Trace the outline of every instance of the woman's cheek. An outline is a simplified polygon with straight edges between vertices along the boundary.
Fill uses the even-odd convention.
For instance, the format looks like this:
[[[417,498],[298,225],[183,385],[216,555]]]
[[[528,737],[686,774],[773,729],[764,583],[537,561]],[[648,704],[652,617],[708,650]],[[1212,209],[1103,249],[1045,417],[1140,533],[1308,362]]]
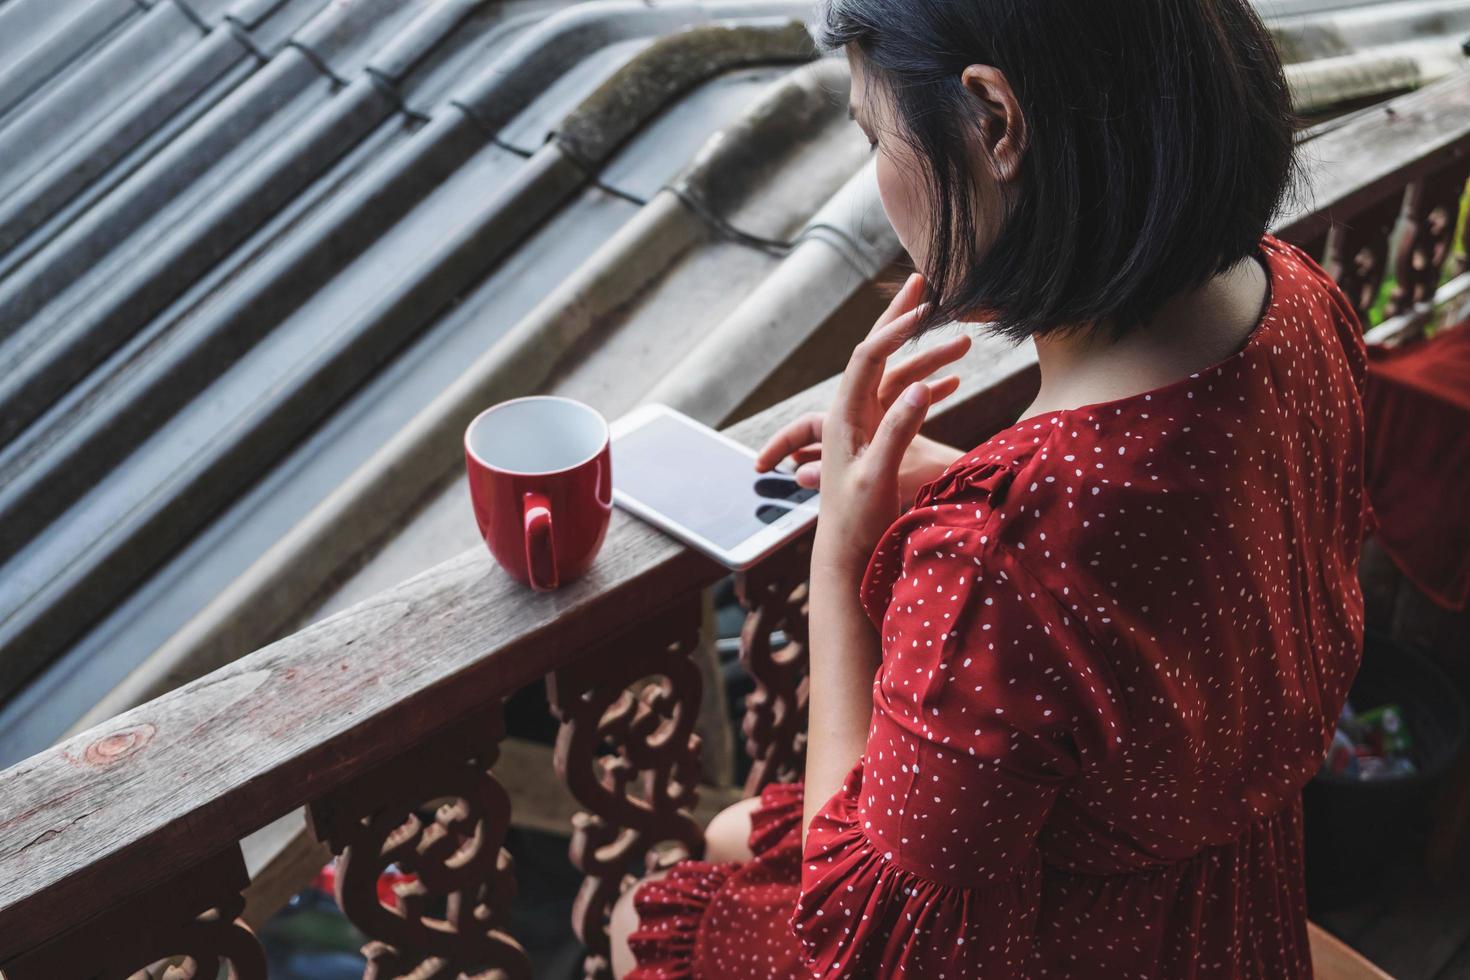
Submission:
[[[918,207],[909,174],[897,166],[880,147],[875,168],[880,199],[886,215],[901,244],[908,253],[916,269],[927,274],[926,262],[928,233],[923,218],[923,211]]]

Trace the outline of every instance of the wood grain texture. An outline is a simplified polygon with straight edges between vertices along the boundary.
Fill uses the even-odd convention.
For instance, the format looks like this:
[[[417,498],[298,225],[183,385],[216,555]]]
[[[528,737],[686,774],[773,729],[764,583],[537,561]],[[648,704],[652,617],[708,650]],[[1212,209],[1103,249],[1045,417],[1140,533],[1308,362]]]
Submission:
[[[1298,244],[1318,239],[1333,222],[1341,222],[1388,196],[1400,194],[1410,181],[1438,171],[1470,156],[1470,72],[1460,72],[1416,91],[1388,101],[1343,126],[1302,144],[1299,151],[1310,182],[1309,192],[1272,226],[1277,235]]]
[[[20,956],[6,959],[4,976],[10,980],[69,980],[86,977],[95,980],[120,980],[141,977],[217,977],[228,962],[230,980],[267,980],[267,955],[253,932],[239,917],[246,903],[241,893],[248,883],[246,865],[237,844],[204,859],[169,881],[139,893],[134,900],[115,906],[102,914],[74,922],[71,928]]]
[[[0,772],[0,964],[75,924],[166,881],[273,821],[384,764],[495,698],[575,661],[607,635],[646,619],[670,598],[710,585],[729,570],[616,508],[603,549],[590,572],[554,593],[530,593],[509,577],[483,549],[474,549]],[[976,346],[986,354],[964,377],[961,390],[934,407],[924,433],[965,446],[980,442],[1031,396],[1036,381],[1034,350]],[[836,376],[726,430],[753,448],[798,413],[827,408],[837,381]]]

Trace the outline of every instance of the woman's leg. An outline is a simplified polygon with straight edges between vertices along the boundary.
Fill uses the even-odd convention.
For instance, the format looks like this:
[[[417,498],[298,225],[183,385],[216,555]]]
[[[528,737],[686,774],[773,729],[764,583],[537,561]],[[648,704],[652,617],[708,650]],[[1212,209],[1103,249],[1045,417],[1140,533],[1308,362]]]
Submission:
[[[761,800],[758,795],[740,800],[716,814],[705,830],[706,846],[706,860],[714,862],[747,861],[753,856],[749,846],[749,839],[752,827],[751,813],[760,807]]]
[[[748,842],[751,829],[751,814],[760,804],[760,797],[751,797],[732,805],[716,815],[706,829],[706,860],[713,862],[744,861],[752,857]],[[623,892],[615,905],[610,918],[611,964],[614,977],[621,978],[634,968],[636,961],[628,945],[628,937],[639,923],[633,901],[634,887]],[[655,880],[665,875],[667,871],[657,871],[645,876],[640,882]]]

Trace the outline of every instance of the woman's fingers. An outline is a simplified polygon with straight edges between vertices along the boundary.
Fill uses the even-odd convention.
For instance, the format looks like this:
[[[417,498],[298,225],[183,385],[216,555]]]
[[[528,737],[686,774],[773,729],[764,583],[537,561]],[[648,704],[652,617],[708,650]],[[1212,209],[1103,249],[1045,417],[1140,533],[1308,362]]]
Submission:
[[[896,478],[905,454],[919,432],[931,401],[931,393],[928,384],[918,382],[905,389],[884,414],[872,441],[864,455],[862,464],[877,483],[881,486],[883,476],[891,474]]]
[[[866,337],[855,346],[844,370],[834,397],[834,408],[848,424],[860,424],[862,420],[861,407],[864,398],[871,400],[882,376],[890,350],[885,347],[882,340],[896,323],[901,323],[928,304],[917,304],[923,292],[924,278],[919,272],[913,272],[874,323]]]
[[[960,375],[949,375],[942,379],[929,383],[931,394],[931,405],[943,398],[948,396],[956,391],[960,385]]]
[[[865,423],[865,411],[877,402],[878,389],[886,370],[888,357],[909,337],[913,325],[928,307],[928,303],[922,303],[877,328],[855,347],[839,382],[832,409],[848,427],[861,428]],[[867,433],[858,433],[860,441]]]
[[[915,271],[908,278],[870,329],[869,336],[912,307],[922,292],[923,276]]]
[[[788,455],[813,443],[821,444],[825,413],[812,410],[789,423],[772,436],[756,454],[755,469],[761,472],[769,470]]]
[[[881,412],[904,386],[923,379],[943,365],[961,357],[971,346],[971,337],[962,334],[913,357],[889,371],[887,362],[892,353],[911,336],[912,326],[930,304],[917,302],[925,284],[921,274],[913,273],[890,302],[865,339],[856,346],[841,377],[831,411],[839,413],[845,423],[854,428],[854,451],[866,437],[874,403]],[[783,459],[799,453],[807,457],[806,463],[797,458],[798,470],[819,455],[823,437],[823,422],[829,413],[809,412],[781,429],[756,453],[755,470],[768,471]],[[958,388],[957,376],[933,383],[927,390],[932,401],[946,396]]]
[[[789,455],[796,465],[793,474],[795,481],[802,487],[819,490],[821,469],[820,456],[821,450],[820,442],[798,449]],[[944,378],[926,383],[930,393],[930,406],[953,393],[958,389],[961,379],[959,375],[949,375]],[[914,439],[911,435],[905,445],[905,452]]]
[[[971,337],[967,334],[960,335],[914,356],[886,372],[879,387],[879,402],[886,408],[908,384],[926,378],[943,365],[958,359],[966,353],[971,345]]]
[[[758,471],[765,472],[789,457],[796,468],[794,473],[801,473],[805,464],[820,461],[824,413],[813,411],[798,418],[773,435],[757,454],[755,465]],[[940,363],[953,357],[943,357],[943,346],[934,352],[927,352],[911,359],[890,374],[894,377],[926,376]],[[957,375],[950,375],[927,383],[931,394],[931,405],[958,390],[961,378]],[[883,384],[885,391],[891,387],[896,391],[902,391],[897,382],[890,386],[890,377],[885,377]],[[883,395],[885,407],[897,395]],[[968,337],[963,337],[965,344],[956,346],[962,349],[968,346]],[[809,472],[816,474],[815,465]]]

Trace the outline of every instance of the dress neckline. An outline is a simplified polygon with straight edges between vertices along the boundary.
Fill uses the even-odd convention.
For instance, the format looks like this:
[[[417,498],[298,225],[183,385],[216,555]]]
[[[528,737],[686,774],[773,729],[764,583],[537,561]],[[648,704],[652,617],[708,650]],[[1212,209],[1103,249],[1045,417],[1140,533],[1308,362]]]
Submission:
[[[1278,266],[1280,251],[1278,239],[1268,233],[1255,245],[1254,254],[1260,257],[1267,273],[1267,295],[1262,314],[1256,321],[1243,344],[1236,351],[1211,365],[1157,387],[1107,400],[1087,403],[1079,406],[1038,412],[1020,419],[995,434],[991,438],[1028,423],[1034,423],[1043,418],[1049,419],[1092,414],[1103,409],[1123,407],[1172,395],[1188,388],[1203,377],[1217,375],[1248,357],[1250,353],[1264,343],[1276,318],[1277,306],[1282,294],[1282,272]]]

